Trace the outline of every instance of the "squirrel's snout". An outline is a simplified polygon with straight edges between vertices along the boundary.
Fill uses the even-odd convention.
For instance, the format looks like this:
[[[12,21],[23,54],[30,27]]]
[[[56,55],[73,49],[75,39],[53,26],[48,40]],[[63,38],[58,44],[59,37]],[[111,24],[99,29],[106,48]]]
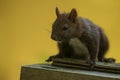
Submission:
[[[54,36],[56,35],[51,35],[51,37],[53,40],[57,40],[58,39]]]

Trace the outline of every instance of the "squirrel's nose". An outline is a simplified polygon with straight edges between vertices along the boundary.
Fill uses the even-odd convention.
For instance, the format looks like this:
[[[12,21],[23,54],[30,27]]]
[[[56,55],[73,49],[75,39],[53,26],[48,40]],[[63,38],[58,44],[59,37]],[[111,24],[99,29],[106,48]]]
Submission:
[[[53,40],[57,40],[55,36],[56,35],[51,35],[51,37]]]

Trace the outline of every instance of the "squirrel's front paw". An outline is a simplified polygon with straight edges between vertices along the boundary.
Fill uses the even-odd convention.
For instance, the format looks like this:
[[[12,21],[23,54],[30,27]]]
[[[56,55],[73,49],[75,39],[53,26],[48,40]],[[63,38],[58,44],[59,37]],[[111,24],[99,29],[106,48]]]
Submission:
[[[96,65],[96,61],[93,61],[91,60],[86,62],[89,64],[89,70],[92,71],[93,70],[95,65]]]
[[[55,56],[51,56],[46,60],[46,62],[50,62],[54,59],[52,58],[55,58]]]
[[[112,58],[106,58],[105,57],[104,62],[111,63],[115,63],[116,59]]]

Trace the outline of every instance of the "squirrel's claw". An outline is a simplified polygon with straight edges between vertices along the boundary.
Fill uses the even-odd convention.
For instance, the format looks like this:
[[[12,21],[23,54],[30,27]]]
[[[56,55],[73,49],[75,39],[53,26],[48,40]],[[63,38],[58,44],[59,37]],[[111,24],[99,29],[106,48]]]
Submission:
[[[95,61],[87,61],[87,62],[89,65],[89,70],[92,71],[93,70],[96,63]]]
[[[50,62],[52,61],[48,59],[46,60],[44,61],[46,62]]]
[[[105,58],[103,62],[111,63],[115,63],[116,59],[112,58]]]
[[[55,58],[55,56],[51,56],[46,60],[46,62],[50,62],[54,59],[52,58]]]

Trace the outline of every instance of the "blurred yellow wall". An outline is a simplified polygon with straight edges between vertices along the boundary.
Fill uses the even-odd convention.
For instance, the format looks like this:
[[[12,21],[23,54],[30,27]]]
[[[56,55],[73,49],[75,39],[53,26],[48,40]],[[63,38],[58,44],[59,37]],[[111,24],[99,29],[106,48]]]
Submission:
[[[58,6],[61,12],[69,12],[72,8],[76,8],[80,17],[81,16],[88,18],[97,24],[101,26],[102,26],[109,38],[110,42],[110,51],[109,49],[108,53],[107,57],[112,57],[116,58],[118,63],[120,60],[120,0],[0,0],[0,80],[19,80],[20,75],[20,71],[21,65],[32,64],[45,62],[43,61],[49,56],[58,52],[56,45],[56,42],[55,42],[50,39],[50,32],[47,30],[51,30],[51,26],[56,17],[55,12],[55,7]]]

